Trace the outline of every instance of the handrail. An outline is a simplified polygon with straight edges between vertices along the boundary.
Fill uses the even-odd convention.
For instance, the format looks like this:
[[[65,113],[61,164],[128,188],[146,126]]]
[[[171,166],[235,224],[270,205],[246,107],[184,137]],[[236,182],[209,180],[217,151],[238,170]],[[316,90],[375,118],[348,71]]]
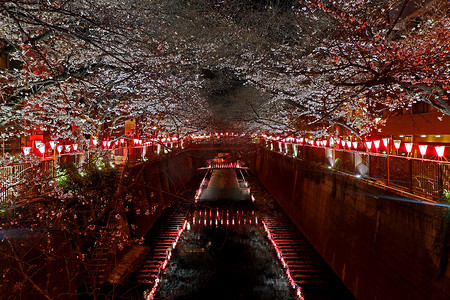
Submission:
[[[281,143],[283,144],[268,142],[264,145],[270,150],[285,155],[299,158],[300,159],[318,162],[327,165],[331,168],[342,170],[361,177],[374,180],[383,185],[396,188],[434,201],[438,201],[440,196],[450,188],[450,162],[441,160],[426,159],[381,153],[366,152],[357,150],[337,149],[335,148],[303,144]]]

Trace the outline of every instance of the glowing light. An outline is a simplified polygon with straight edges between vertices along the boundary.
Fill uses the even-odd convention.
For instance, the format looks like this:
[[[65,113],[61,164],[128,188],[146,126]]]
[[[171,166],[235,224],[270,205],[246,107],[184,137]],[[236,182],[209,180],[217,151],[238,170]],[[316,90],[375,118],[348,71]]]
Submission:
[[[58,145],[60,146],[57,146],[57,150],[60,155],[63,149],[63,146],[62,145]]]
[[[157,278],[156,278],[152,288],[146,297],[146,300],[150,300],[154,299],[155,293],[158,285],[160,281],[159,275],[158,276]],[[186,228],[188,222],[185,220],[181,229],[178,230],[178,233],[173,243],[172,244],[172,250],[176,248],[178,242],[181,235]],[[160,266],[158,274],[162,274],[161,273],[161,270],[164,270],[170,260],[172,255],[172,251],[168,251],[166,258],[161,266]]]
[[[98,140],[95,138],[93,138],[92,141],[93,145],[96,146],[98,145]]]
[[[36,141],[36,146],[40,153],[43,154],[45,153],[45,144],[40,141]]]
[[[56,141],[50,141],[49,143],[52,150],[55,150],[55,148],[58,142]]]
[[[394,144],[394,148],[395,146],[397,154],[398,156],[398,152],[401,144],[401,140],[394,140],[393,142]]]
[[[367,150],[371,150],[372,146],[372,141],[367,141],[365,142],[367,149]]]
[[[380,140],[374,140],[373,142],[376,149],[378,150],[380,146]]]
[[[347,141],[346,144],[349,149],[351,149],[352,145],[352,142],[351,141]]]
[[[28,156],[31,152],[31,147],[23,147],[23,152],[25,156]]]
[[[383,141],[383,145],[387,148],[389,143],[389,138],[383,138],[382,141]]]
[[[297,286],[297,285],[292,277],[289,267],[284,258],[273,237],[269,229],[264,221],[262,221],[263,226],[265,231],[268,238],[272,244],[276,252],[277,256],[285,270],[288,280],[290,283],[293,289],[296,290],[296,293],[299,299],[299,300],[303,300],[304,299],[302,294],[301,287]]]
[[[72,145],[65,145],[65,148],[66,152],[70,152]]]
[[[422,156],[423,157],[426,153],[428,145],[420,145],[418,146],[419,148],[420,153]]]
[[[342,147],[345,147],[346,141],[345,140],[341,140],[341,143]]]
[[[353,148],[356,149],[358,148],[358,142],[354,141],[353,143],[352,141]]]
[[[408,153],[410,153],[412,151],[413,143],[405,143],[405,148]]]
[[[435,146],[435,149],[436,153],[438,156],[440,158],[444,156],[445,146]]]
[[[322,144],[325,148],[328,144],[328,140],[322,140]]]
[[[74,144],[72,145],[75,152],[76,151],[78,150],[78,144]]]

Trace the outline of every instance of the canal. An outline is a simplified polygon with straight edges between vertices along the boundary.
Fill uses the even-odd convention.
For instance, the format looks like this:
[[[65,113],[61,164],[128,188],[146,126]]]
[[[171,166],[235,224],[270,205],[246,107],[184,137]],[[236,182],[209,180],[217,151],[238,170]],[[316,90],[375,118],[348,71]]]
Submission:
[[[219,165],[202,171],[199,188],[186,198],[168,209],[146,236],[145,245],[149,250],[139,264],[134,269],[128,279],[116,292],[123,299],[145,298],[149,299],[312,299],[354,299],[352,295],[304,237],[295,227],[248,169],[234,165]]]

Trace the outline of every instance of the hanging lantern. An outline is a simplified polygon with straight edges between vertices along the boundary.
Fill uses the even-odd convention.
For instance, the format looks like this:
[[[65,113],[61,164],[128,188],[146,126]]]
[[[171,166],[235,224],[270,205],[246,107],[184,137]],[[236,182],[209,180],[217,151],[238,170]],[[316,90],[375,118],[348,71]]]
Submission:
[[[353,148],[356,150],[358,147],[358,142],[354,141],[353,143],[352,141]]]
[[[23,154],[26,156],[30,155],[31,151],[31,147],[23,147]]]
[[[440,158],[444,156],[445,146],[435,146],[435,149],[436,153],[438,156]]]
[[[328,140],[322,140],[322,144],[325,148],[328,144]]]
[[[418,146],[419,148],[420,153],[423,157],[426,153],[428,145],[420,145]]]
[[[36,141],[36,146],[39,152],[44,155],[45,151],[45,145],[44,143],[40,141]]]
[[[59,154],[60,155],[63,149],[63,147],[64,146],[61,145],[57,146],[57,150]]]
[[[426,153],[428,145],[419,145],[418,148],[419,146],[419,150],[422,157],[422,161],[423,159],[423,158]]]
[[[397,154],[398,156],[398,152],[401,145],[401,140],[394,140],[393,142],[394,144],[394,148],[395,146]]]
[[[74,144],[72,145],[75,152],[76,151],[78,150],[78,144]]]
[[[383,138],[382,141],[383,141],[383,145],[387,148],[389,144],[389,138]]]
[[[405,143],[405,149],[409,155],[410,152],[411,153],[413,145],[413,143]]]
[[[351,149],[352,145],[352,142],[351,141],[347,141],[346,144],[349,149]]]
[[[65,145],[65,148],[66,152],[70,152],[71,148],[71,145]]]
[[[367,141],[365,142],[367,150],[371,150],[372,146],[372,141]]]
[[[377,151],[379,149],[380,145],[380,140],[374,140],[373,143]]]
[[[56,141],[50,141],[49,143],[52,150],[55,150],[55,148],[58,142]]]

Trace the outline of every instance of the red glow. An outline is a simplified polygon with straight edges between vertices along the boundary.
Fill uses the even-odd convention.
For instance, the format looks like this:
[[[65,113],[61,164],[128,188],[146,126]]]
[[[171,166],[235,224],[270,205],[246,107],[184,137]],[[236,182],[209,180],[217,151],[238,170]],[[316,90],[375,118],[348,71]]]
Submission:
[[[413,143],[405,143],[405,148],[408,153],[410,153],[412,151]]]
[[[445,146],[435,146],[435,150],[437,155],[439,156],[437,157],[442,157],[444,156]]]
[[[380,140],[374,140],[373,142],[376,149],[378,150],[380,146]]]
[[[418,146],[419,148],[420,153],[423,157],[426,153],[428,145],[420,145]]]

